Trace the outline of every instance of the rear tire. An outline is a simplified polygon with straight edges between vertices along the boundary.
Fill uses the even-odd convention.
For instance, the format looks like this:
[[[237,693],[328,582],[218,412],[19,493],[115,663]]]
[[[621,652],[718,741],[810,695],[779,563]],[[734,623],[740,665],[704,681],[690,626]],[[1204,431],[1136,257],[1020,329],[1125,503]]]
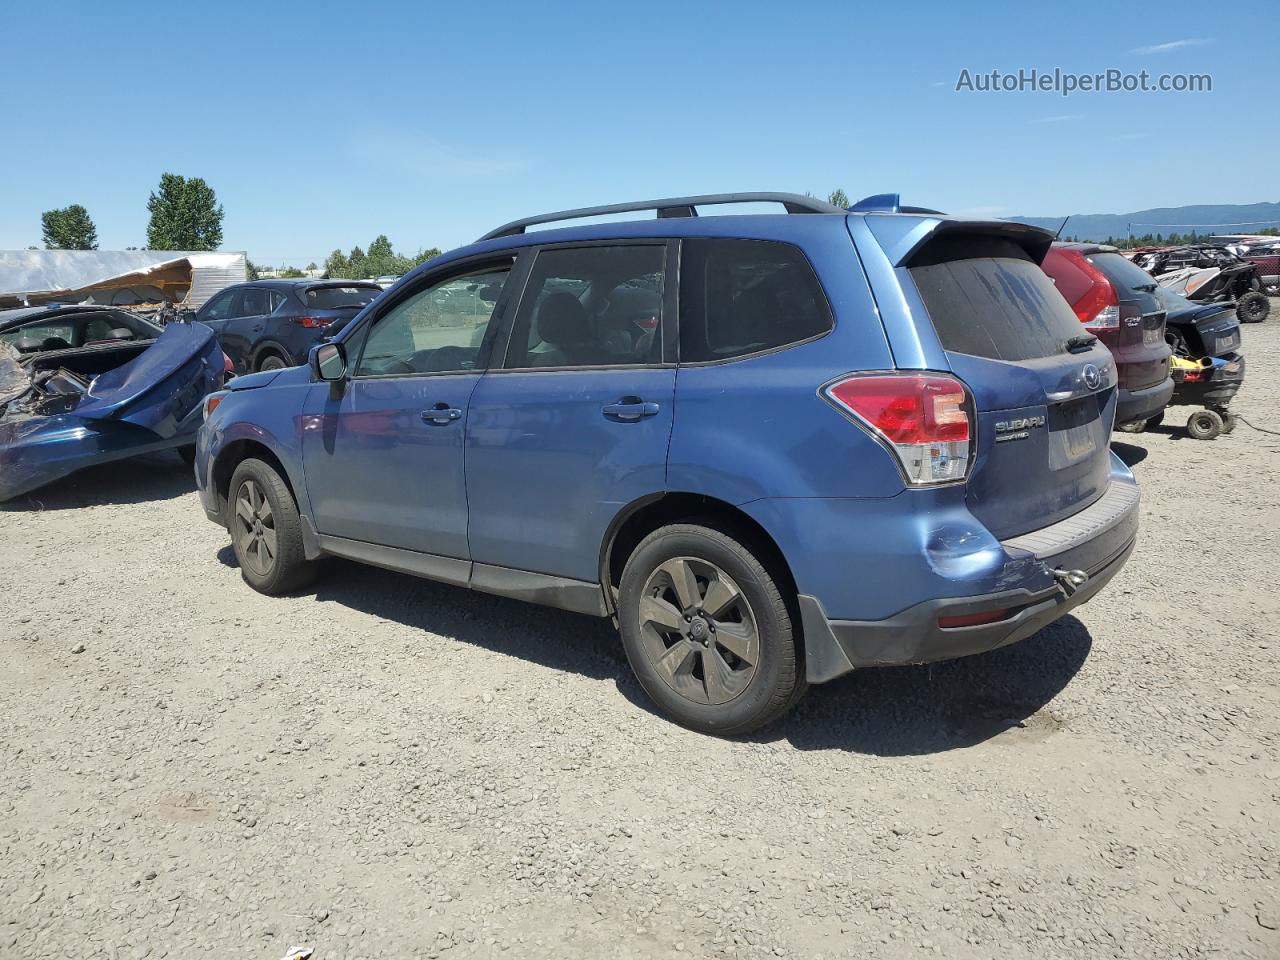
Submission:
[[[286,360],[277,354],[271,353],[261,358],[258,363],[257,369],[259,372],[263,371],[284,369],[288,367]]]
[[[1241,323],[1259,323],[1265,321],[1269,314],[1270,302],[1264,294],[1258,291],[1250,291],[1237,300],[1237,316]]]
[[[641,685],[665,716],[693,730],[723,736],[744,734],[768,724],[786,712],[803,695],[805,684],[799,639],[790,608],[779,587],[779,580],[744,542],[717,529],[697,523],[677,523],[655,530],[635,548],[622,573],[617,610],[625,652]]]
[[[1145,429],[1150,430],[1158,427],[1163,423],[1166,411],[1162,410],[1160,412],[1145,421]]]
[[[1226,435],[1231,433],[1237,425],[1238,419],[1236,415],[1224,412],[1221,416],[1223,421],[1222,434]]]
[[[231,480],[227,505],[227,524],[232,536],[234,552],[244,580],[255,590],[270,596],[298,590],[315,576],[316,566],[305,559],[300,519],[293,496],[283,479],[272,466],[260,460],[249,458],[238,464]]]
[[[1201,440],[1212,440],[1222,433],[1224,424],[1222,418],[1217,412],[1210,410],[1201,410],[1192,414],[1187,421],[1187,431],[1191,437]]]

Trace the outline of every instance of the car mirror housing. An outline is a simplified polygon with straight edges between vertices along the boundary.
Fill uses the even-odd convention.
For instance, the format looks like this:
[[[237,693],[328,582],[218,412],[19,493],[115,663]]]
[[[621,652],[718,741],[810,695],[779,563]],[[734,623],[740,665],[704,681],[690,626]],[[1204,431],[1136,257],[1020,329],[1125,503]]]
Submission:
[[[345,350],[341,343],[329,342],[317,345],[310,351],[309,362],[314,378],[331,383],[343,380],[347,371],[347,360]]]

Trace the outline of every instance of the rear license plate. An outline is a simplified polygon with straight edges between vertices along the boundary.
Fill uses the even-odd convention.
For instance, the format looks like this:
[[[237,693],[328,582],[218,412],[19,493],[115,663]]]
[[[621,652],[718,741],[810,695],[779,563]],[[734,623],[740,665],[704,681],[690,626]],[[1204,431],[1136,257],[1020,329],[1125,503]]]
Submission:
[[[1102,430],[1100,411],[1101,396],[1092,396],[1062,404],[1051,409],[1049,463],[1051,469],[1058,470],[1072,465],[1094,454],[1098,448],[1098,440]]]
[[[1237,332],[1216,340],[1214,353],[1219,355],[1228,351],[1238,345],[1240,341],[1239,333]]]

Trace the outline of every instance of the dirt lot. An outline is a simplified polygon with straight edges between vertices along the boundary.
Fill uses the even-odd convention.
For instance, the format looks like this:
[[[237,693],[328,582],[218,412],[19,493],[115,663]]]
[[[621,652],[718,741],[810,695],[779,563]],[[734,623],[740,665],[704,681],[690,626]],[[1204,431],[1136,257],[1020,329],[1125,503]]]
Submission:
[[[0,511],[0,957],[281,957],[292,944],[314,944],[318,960],[345,957],[993,957],[1280,957],[1280,651],[1277,531],[1280,527],[1280,439],[1240,426],[1232,436],[1201,443],[1166,427],[1116,444],[1144,482],[1144,533],[1130,564],[1098,599],[1044,633],[1005,651],[930,668],[866,671],[818,689],[781,725],[749,741],[723,742],[676,729],[649,711],[606,623],[337,562],[315,591],[284,600],[261,597],[242,584],[224,533],[206,521],[176,456],[98,469]],[[1235,408],[1256,424],[1280,430],[1280,312],[1245,332],[1250,379]]]

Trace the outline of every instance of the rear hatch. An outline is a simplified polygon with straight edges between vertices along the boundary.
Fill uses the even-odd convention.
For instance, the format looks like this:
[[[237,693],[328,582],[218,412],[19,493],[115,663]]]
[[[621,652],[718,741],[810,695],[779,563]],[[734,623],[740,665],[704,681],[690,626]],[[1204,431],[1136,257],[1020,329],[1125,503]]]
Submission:
[[[1233,302],[1210,304],[1197,304],[1160,287],[1156,292],[1166,311],[1166,336],[1173,344],[1178,354],[1194,358],[1209,356],[1224,356],[1236,352],[1241,344],[1239,320]]]
[[[1163,382],[1169,375],[1169,352],[1165,339],[1165,309],[1155,294],[1158,284],[1150,275],[1118,253],[1098,252],[1085,255],[1086,260],[1105,275],[1112,285],[1118,301],[1120,315],[1118,328],[1110,331],[1097,331],[1114,356],[1118,367],[1119,387],[1132,390],[1153,387]]]
[[[1045,248],[1029,252],[1019,240],[979,232],[968,234],[955,229],[924,244],[905,263],[931,319],[953,372],[970,387],[976,410],[976,454],[966,487],[967,508],[997,537],[1004,539],[1054,524],[1088,506],[1105,492],[1110,478],[1109,438],[1115,413],[1115,365],[1107,348],[1089,334],[1038,264]]]
[[[372,284],[337,281],[308,286],[298,292],[309,317],[326,320],[325,333],[331,336],[337,333],[369,303],[383,292],[381,287]]]

